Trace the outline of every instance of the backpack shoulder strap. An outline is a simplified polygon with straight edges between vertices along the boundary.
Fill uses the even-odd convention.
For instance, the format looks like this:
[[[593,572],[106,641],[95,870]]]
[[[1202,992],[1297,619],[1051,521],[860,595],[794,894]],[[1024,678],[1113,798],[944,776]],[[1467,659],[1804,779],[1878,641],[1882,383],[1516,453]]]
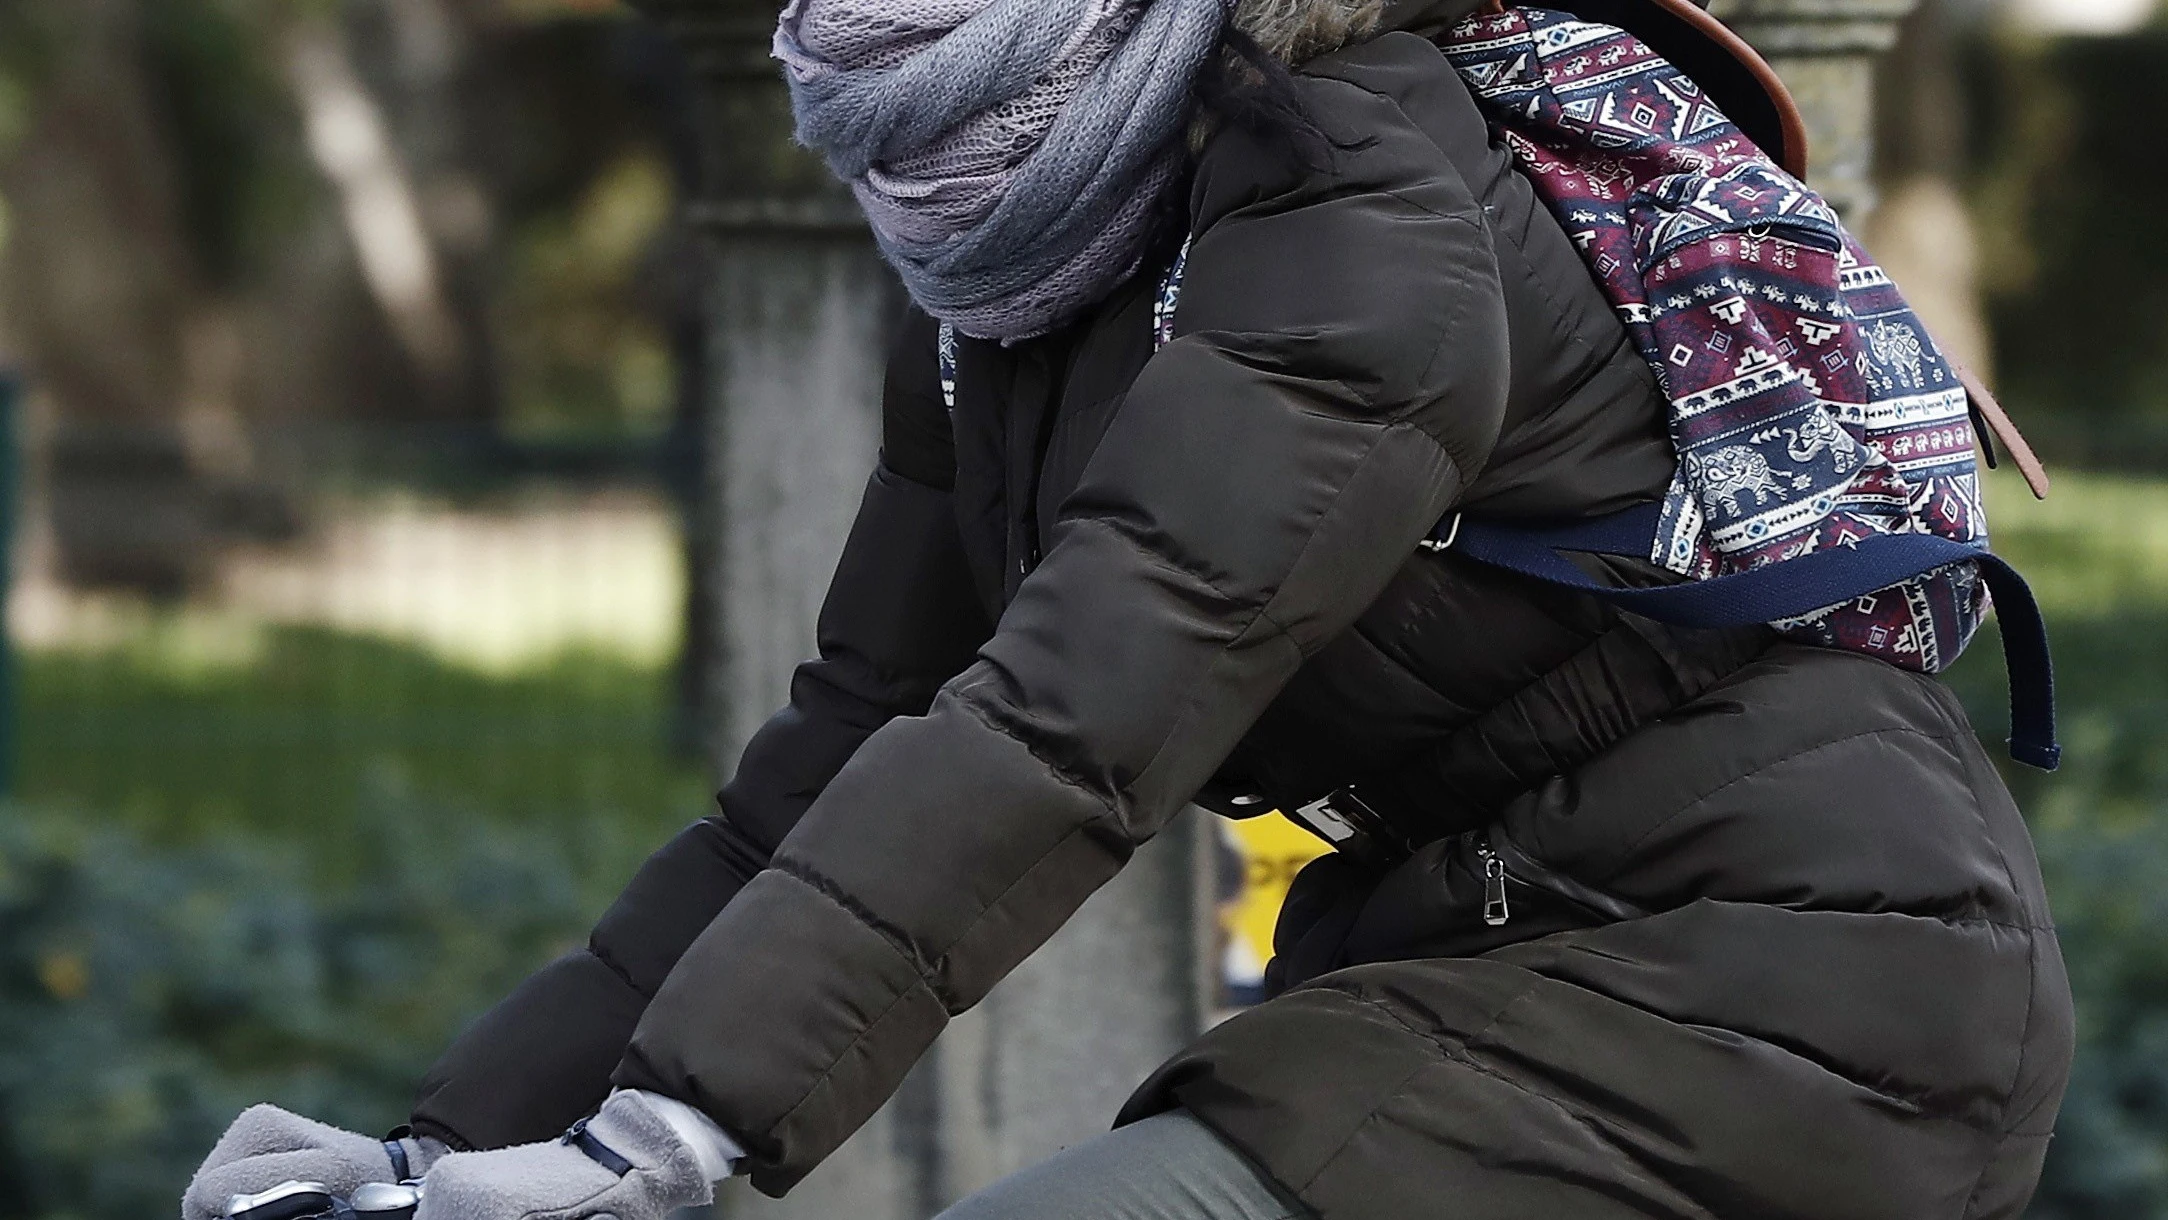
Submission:
[[[1953,564],[1973,563],[1987,584],[2000,622],[2011,700],[2010,754],[2019,762],[2050,772],[2059,764],[2051,657],[2043,618],[2027,583],[2004,560],[1982,549],[1927,533],[1882,534],[1731,574],[1655,588],[1619,588],[1599,582],[1560,553],[1569,551],[1647,559],[1662,506],[1650,504],[1587,520],[1548,524],[1513,524],[1454,513],[1440,523],[1426,547],[1456,550],[1478,561],[1550,583],[1590,593],[1634,614],[1687,627],[1736,627],[1805,617]]]

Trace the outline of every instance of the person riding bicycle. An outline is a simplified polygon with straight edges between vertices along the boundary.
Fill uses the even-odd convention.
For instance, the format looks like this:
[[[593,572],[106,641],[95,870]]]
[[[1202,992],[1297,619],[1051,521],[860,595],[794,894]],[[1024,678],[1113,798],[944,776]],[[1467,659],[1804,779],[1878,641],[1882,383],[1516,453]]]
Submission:
[[[784,1193],[875,1112],[951,1017],[976,1003],[1183,807],[1360,810],[1359,836],[1302,872],[1280,920],[1268,1000],[1204,1034],[1142,1084],[1112,1130],[955,1206],[950,1219],[1200,1220],[1679,1217],[2006,1220],[2035,1184],[2072,1055],[2072,1005],[2026,827],[1953,695],[1935,678],[1771,630],[1674,628],[1421,542],[1455,510],[1502,518],[1585,518],[1662,500],[1677,468],[1660,381],[1438,44],[1478,0],[792,0],[777,35],[804,139],[850,182],[913,300],[887,370],[882,450],[789,704],[755,735],[712,815],[654,854],[581,948],[538,972],[450,1047],[391,1145],[259,1106],[238,1119],[189,1190],[187,1220],[213,1220],[227,1197],[307,1176],[336,1188],[420,1176],[422,1220],[658,1220],[734,1173]],[[1669,51],[1763,145],[1790,104],[1719,29],[1678,0],[1571,0],[1560,6],[1620,26],[1662,19],[1700,31],[1706,67]],[[1652,562],[1588,559],[1613,585],[1675,580]]]

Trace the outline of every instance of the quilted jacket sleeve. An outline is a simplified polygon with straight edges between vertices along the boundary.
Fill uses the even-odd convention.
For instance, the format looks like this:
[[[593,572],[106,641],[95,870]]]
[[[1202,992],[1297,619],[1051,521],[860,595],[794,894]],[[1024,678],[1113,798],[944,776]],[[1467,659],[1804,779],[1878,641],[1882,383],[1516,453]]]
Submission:
[[[754,875],[850,756],[889,719],[923,714],[940,686],[963,669],[990,632],[965,563],[950,496],[954,459],[935,369],[933,323],[915,312],[901,330],[885,388],[883,458],[871,479],[817,624],[819,655],[795,671],[789,703],[753,736],[713,815],[694,824],[650,857],[595,927],[587,945],[544,967],[465,1032],[428,1072],[414,1111],[415,1128],[460,1147],[497,1147],[554,1137],[601,1101],[638,1019],[686,947]]]
[[[1496,267],[1478,206],[1456,172],[1390,100],[1339,80],[1304,78],[1314,113],[1339,145],[1329,170],[1301,170],[1245,133],[1225,132],[1204,153],[1192,201],[1196,231],[1175,341],[1147,363],[1052,531],[1052,543],[971,667],[943,688],[925,715],[895,720],[868,738],[784,840],[772,861],[695,941],[643,1017],[616,1080],[686,1099],[707,1111],[747,1148],[756,1186],[782,1193],[869,1116],[943,1027],[1048,937],[1197,791],[1303,660],[1364,610],[1485,460],[1498,431],[1507,388],[1506,323]]]

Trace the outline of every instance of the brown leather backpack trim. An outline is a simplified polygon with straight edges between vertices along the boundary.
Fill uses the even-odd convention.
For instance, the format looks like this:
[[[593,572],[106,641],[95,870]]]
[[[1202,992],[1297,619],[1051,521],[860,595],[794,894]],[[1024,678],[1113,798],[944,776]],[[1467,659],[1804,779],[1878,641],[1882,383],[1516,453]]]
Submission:
[[[1976,428],[1982,423],[2008,453],[2036,499],[2046,500],[2051,484],[2043,464],[1994,396],[1977,376],[1952,359],[1950,364],[1968,394]],[[1984,456],[1991,469],[1995,464],[1992,443],[1986,434],[1978,438]]]

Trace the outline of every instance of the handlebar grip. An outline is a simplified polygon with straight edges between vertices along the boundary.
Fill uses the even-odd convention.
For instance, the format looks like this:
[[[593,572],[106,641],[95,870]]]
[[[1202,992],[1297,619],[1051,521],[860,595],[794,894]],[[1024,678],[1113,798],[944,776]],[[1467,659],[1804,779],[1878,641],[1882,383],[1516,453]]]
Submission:
[[[227,1220],[306,1220],[327,1215],[335,1209],[338,1200],[325,1185],[315,1182],[293,1181],[253,1195],[235,1195],[228,1201],[225,1212]]]

